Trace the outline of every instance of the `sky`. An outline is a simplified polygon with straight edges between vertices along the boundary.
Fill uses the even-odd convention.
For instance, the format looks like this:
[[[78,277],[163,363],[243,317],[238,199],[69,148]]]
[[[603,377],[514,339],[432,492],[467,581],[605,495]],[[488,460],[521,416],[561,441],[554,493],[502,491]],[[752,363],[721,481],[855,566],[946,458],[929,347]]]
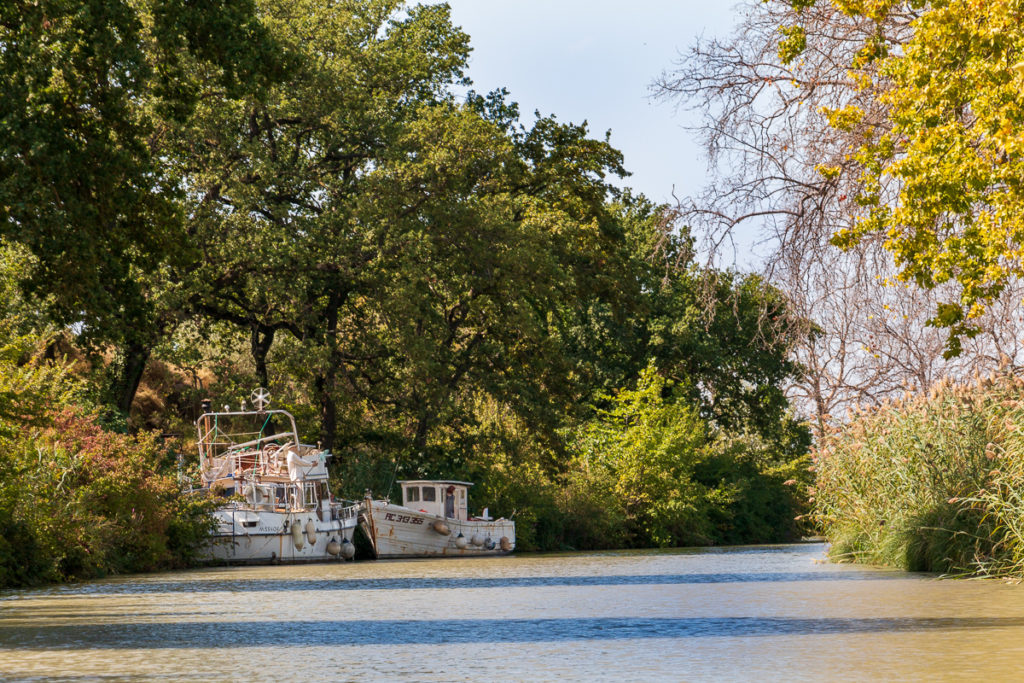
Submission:
[[[535,110],[575,124],[587,120],[593,137],[601,137],[610,129],[612,145],[624,153],[626,169],[634,174],[621,183],[640,191],[656,202],[671,202],[673,190],[680,197],[695,193],[705,184],[706,162],[695,138],[684,126],[694,122],[693,114],[650,99],[650,85],[698,37],[727,37],[737,19],[731,0],[634,0],[628,3],[617,0],[449,0],[453,22],[470,35],[473,48],[468,73],[479,93],[506,87],[512,100],[519,103],[522,120],[529,125]]]

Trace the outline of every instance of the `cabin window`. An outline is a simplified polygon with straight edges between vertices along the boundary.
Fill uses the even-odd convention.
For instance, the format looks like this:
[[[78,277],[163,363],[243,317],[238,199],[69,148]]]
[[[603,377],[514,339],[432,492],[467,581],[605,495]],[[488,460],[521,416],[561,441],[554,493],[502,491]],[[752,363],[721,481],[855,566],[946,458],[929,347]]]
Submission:
[[[423,486],[423,502],[436,502],[436,489],[433,487]]]
[[[408,487],[406,490],[406,503],[417,502],[419,501],[419,487]]]

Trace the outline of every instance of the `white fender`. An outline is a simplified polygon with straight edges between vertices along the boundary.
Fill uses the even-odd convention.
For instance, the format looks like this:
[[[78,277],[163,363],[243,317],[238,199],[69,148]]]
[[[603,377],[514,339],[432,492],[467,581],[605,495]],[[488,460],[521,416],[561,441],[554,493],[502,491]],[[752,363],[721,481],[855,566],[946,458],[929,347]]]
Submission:
[[[306,522],[305,529],[306,536],[310,545],[315,545],[317,536],[316,527],[314,521],[311,519]]]
[[[448,526],[444,522],[437,520],[430,526],[434,531],[442,535],[449,535],[451,532]]]
[[[296,550],[301,550],[304,546],[304,542],[302,525],[298,520],[292,523],[290,530]]]

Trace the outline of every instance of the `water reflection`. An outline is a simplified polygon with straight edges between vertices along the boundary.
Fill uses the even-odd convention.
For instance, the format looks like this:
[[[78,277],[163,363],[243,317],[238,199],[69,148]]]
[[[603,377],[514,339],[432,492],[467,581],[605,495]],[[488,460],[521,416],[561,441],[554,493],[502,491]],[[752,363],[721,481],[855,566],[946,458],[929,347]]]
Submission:
[[[894,573],[862,572],[844,574],[820,572],[748,572],[742,573],[664,574],[560,576],[454,577],[407,577],[317,580],[313,579],[263,580],[153,581],[141,583],[117,583],[97,584],[83,589],[69,588],[65,592],[87,592],[93,595],[123,595],[137,593],[215,592],[242,590],[248,592],[402,590],[431,590],[511,588],[569,587],[635,585],[708,584],[766,582],[770,583],[851,580],[892,580]]]

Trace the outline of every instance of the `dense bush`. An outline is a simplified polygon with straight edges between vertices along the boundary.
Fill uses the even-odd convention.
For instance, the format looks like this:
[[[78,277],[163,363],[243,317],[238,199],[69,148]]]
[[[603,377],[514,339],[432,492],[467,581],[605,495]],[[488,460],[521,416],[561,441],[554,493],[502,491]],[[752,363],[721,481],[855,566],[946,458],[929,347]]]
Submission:
[[[74,402],[77,386],[64,367],[32,359],[28,339],[16,339],[0,349],[0,586],[14,586],[97,577],[110,574],[183,566],[191,560],[198,542],[209,528],[207,503],[180,496],[175,478],[164,473],[170,464],[165,450],[154,435],[144,433],[134,436],[112,432],[101,426],[98,414]]]
[[[802,528],[794,521],[804,509],[797,484],[808,479],[804,457],[791,457],[779,443],[766,443],[761,437],[749,434],[733,435],[701,419],[685,388],[674,387],[651,368],[642,372],[635,389],[619,391],[593,420],[583,426],[575,443],[576,474],[589,481],[583,489],[608,501],[617,501],[611,512],[621,518],[621,545],[636,547],[787,541],[799,537]]]
[[[1024,438],[1019,429],[1024,422],[1024,377],[1009,375],[978,380],[970,386],[941,382],[929,390],[854,416],[848,425],[823,439],[814,457],[817,471],[815,516],[832,543],[833,558],[955,574],[1002,575],[1024,573]]]

